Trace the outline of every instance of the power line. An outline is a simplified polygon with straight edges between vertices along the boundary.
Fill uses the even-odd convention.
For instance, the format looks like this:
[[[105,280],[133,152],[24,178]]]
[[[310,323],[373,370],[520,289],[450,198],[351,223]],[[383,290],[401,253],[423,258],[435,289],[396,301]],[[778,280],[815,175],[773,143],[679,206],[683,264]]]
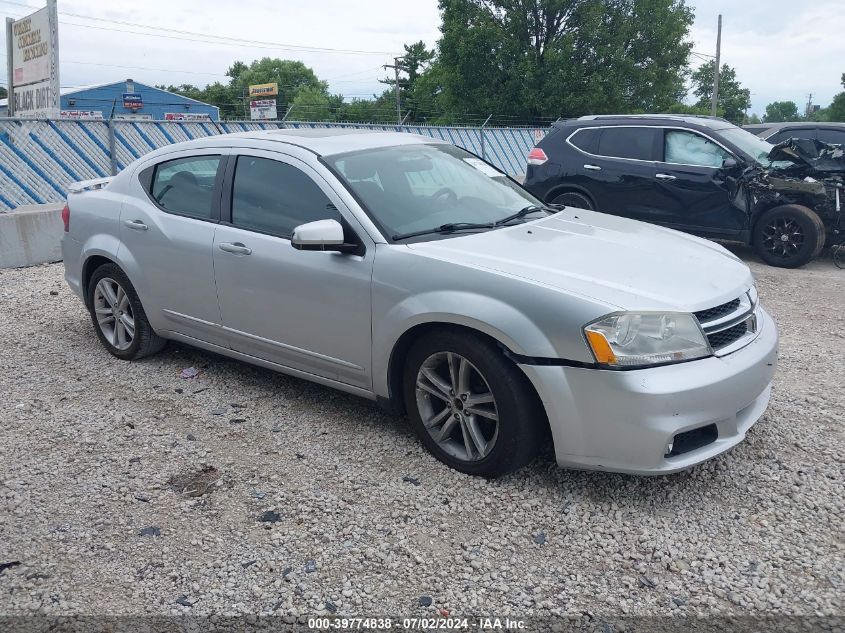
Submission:
[[[187,41],[224,45],[239,46],[246,44],[259,48],[294,50],[303,52],[345,54],[388,55],[393,55],[393,52],[332,48],[255,40],[169,28],[140,23],[104,18],[64,11],[57,12],[65,16],[132,27],[162,31],[179,35],[187,35],[204,38],[200,40],[164,35],[160,33],[141,33],[137,31],[94,26],[62,21],[60,23],[72,26],[105,30]],[[0,3],[34,9],[40,9],[40,7],[10,0],[0,0]]]

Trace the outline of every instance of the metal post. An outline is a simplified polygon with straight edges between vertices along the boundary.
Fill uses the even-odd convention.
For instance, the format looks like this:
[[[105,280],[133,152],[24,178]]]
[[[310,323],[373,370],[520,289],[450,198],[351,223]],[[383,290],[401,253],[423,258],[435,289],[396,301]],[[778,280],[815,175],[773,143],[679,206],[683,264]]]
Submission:
[[[13,40],[14,42],[13,30],[14,18],[6,17],[6,46],[7,68],[7,116],[10,117],[14,116],[14,96],[13,73]]]
[[[485,128],[492,116],[491,113],[484,122],[481,127],[481,148],[482,158],[486,161],[486,153],[485,132]]]
[[[400,97],[399,76],[400,65],[399,64],[400,58],[395,56],[394,60],[395,82],[395,94],[396,104],[397,118],[398,126],[402,124]]]
[[[714,76],[714,84],[712,100],[711,113],[712,116],[717,116],[717,110],[719,91],[720,69],[721,38],[722,32],[722,15],[719,13],[718,20],[717,42],[715,63]]]
[[[283,123],[285,122],[288,117],[288,116],[295,106],[296,105],[292,103],[287,109],[287,110],[281,121]]]
[[[57,0],[47,0],[47,6],[49,18],[50,30],[51,69],[50,70],[50,102],[48,108],[49,116],[60,117],[61,106],[60,89],[60,72],[59,51],[58,22]]]
[[[114,99],[108,122],[109,150],[111,176],[117,175],[116,144],[114,125],[114,111],[116,107],[116,99]]]

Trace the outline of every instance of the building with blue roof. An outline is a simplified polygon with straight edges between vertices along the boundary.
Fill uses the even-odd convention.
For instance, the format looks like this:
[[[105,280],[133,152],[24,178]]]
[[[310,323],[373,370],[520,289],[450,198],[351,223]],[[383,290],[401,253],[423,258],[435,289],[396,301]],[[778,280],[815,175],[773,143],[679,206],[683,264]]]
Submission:
[[[82,87],[62,88],[60,92],[61,118],[89,120],[114,118],[128,120],[219,120],[219,107],[128,79],[124,81]],[[7,99],[1,99],[0,104],[0,116],[6,116],[7,106]]]

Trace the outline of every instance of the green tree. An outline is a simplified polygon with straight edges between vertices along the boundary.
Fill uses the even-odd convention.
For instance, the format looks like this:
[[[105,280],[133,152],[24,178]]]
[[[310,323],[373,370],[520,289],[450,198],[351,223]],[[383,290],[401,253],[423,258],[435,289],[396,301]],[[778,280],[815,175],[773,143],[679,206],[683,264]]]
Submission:
[[[437,61],[429,68],[434,80],[423,84],[435,99],[436,109],[445,114],[467,112],[480,117],[490,113],[522,119],[590,113],[662,110],[681,99],[691,44],[686,39],[694,15],[683,0],[514,0],[440,0],[442,22]]]
[[[309,88],[311,96],[318,92],[328,96],[328,86],[327,82],[319,80],[313,70],[300,61],[286,60],[266,57],[251,63],[247,68],[244,64],[237,63],[228,71],[233,73],[232,84],[240,88],[245,96],[249,85],[278,82],[279,94],[276,99],[283,104],[289,104],[295,102],[299,92]]]
[[[829,107],[825,109],[826,120],[838,122],[845,122],[845,92],[841,92],[834,97],[833,101]],[[842,74],[842,84],[845,88],[845,73]]]
[[[745,124],[759,124],[762,122],[760,118],[756,113],[753,113],[746,119]]]
[[[795,102],[791,101],[777,101],[767,105],[764,120],[767,123],[793,121],[797,121],[800,117],[798,112],[798,108]]]
[[[399,62],[402,73],[408,76],[399,78],[400,92],[400,102],[405,110],[411,111],[407,121],[414,121],[419,119],[420,111],[428,108],[431,104],[424,101],[417,102],[419,97],[415,93],[417,82],[428,68],[435,57],[436,51],[428,49],[423,41],[419,41],[412,44],[403,45],[405,52]],[[393,107],[395,112],[395,89],[394,85],[396,81],[395,78],[386,78],[379,81],[392,87],[390,93],[393,97]],[[374,99],[381,100],[387,93]]]
[[[0,98],[6,98],[8,94],[7,90],[3,87],[0,87]]]
[[[736,70],[724,63],[720,70],[719,93],[717,108],[721,115],[733,123],[740,124],[744,120],[745,112],[751,105],[750,91],[742,87],[736,76]],[[712,101],[715,66],[715,61],[709,61],[692,73],[693,92],[699,99],[697,105],[709,108]]]

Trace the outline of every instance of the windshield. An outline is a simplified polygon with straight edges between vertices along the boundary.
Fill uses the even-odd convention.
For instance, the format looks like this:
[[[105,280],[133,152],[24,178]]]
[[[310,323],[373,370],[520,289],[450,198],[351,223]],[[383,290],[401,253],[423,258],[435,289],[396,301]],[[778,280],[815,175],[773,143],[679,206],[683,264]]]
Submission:
[[[769,160],[768,155],[774,146],[770,143],[751,133],[744,129],[733,127],[719,130],[719,134],[739,148],[743,152],[754,159],[757,163],[766,168],[781,168],[791,166],[792,163],[785,161],[773,161]]]
[[[448,224],[492,224],[531,206],[543,207],[542,203],[494,168],[466,151],[450,145],[430,144],[417,144],[358,151],[325,159],[364,204],[373,220],[388,238],[436,228]],[[469,227],[481,231],[494,227]]]

